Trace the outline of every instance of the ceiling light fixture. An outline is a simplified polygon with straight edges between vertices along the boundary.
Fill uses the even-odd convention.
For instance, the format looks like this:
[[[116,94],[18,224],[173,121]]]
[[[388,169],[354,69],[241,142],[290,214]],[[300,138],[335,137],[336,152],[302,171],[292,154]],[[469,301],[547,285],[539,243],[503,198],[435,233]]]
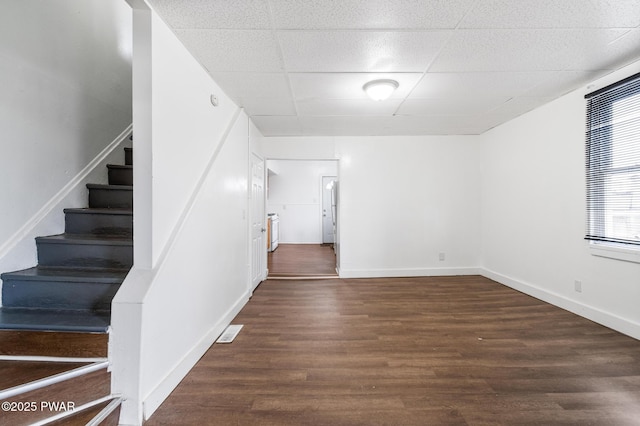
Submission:
[[[377,101],[381,101],[386,99],[390,97],[391,95],[399,86],[398,82],[394,80],[386,79],[381,79],[368,82],[363,87],[363,89],[371,99]]]

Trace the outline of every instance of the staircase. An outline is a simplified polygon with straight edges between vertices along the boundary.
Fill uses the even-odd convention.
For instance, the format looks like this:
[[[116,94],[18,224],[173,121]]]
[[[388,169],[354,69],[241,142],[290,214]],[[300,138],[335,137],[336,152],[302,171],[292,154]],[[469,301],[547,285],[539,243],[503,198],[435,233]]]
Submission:
[[[2,274],[2,307],[0,311],[0,329],[53,331],[106,332],[110,323],[111,301],[133,263],[133,202],[132,153],[130,148],[125,148],[125,165],[108,165],[108,185],[88,184],[89,198],[89,208],[65,208],[65,234],[37,237],[38,265],[28,269]]]
[[[108,165],[108,184],[88,184],[88,208],[65,208],[65,233],[36,238],[38,265],[28,269],[2,274],[2,306],[0,310],[0,403],[11,403],[16,410],[0,410],[0,424],[22,425],[33,424],[68,424],[117,425],[120,399],[110,393],[110,374],[108,370],[107,351],[112,299],[133,264],[133,204],[132,149],[125,147],[125,165]]]

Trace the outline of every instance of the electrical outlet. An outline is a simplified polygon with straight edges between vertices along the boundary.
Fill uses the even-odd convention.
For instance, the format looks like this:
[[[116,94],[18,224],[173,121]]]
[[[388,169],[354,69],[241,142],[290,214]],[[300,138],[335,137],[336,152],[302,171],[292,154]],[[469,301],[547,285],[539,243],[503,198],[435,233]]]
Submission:
[[[578,280],[575,280],[574,283],[574,290],[579,293],[582,293],[582,282]]]
[[[439,255],[439,261],[444,261],[446,256],[445,257],[445,253],[444,252],[440,252]]]

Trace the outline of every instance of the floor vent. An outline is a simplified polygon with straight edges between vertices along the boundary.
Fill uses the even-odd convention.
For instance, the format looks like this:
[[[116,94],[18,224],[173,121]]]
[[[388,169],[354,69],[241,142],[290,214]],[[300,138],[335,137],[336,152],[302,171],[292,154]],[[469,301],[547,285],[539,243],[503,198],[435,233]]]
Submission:
[[[239,333],[243,326],[244,325],[229,325],[215,343],[229,343],[233,342],[233,341]]]

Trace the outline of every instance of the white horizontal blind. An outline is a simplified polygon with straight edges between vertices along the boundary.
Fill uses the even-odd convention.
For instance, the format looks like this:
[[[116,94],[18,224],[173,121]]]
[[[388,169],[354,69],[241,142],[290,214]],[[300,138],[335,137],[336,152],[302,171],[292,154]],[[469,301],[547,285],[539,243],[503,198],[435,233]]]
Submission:
[[[626,244],[640,248],[640,73],[585,96],[587,102],[586,157],[587,199],[587,214],[586,239],[590,240]]]

